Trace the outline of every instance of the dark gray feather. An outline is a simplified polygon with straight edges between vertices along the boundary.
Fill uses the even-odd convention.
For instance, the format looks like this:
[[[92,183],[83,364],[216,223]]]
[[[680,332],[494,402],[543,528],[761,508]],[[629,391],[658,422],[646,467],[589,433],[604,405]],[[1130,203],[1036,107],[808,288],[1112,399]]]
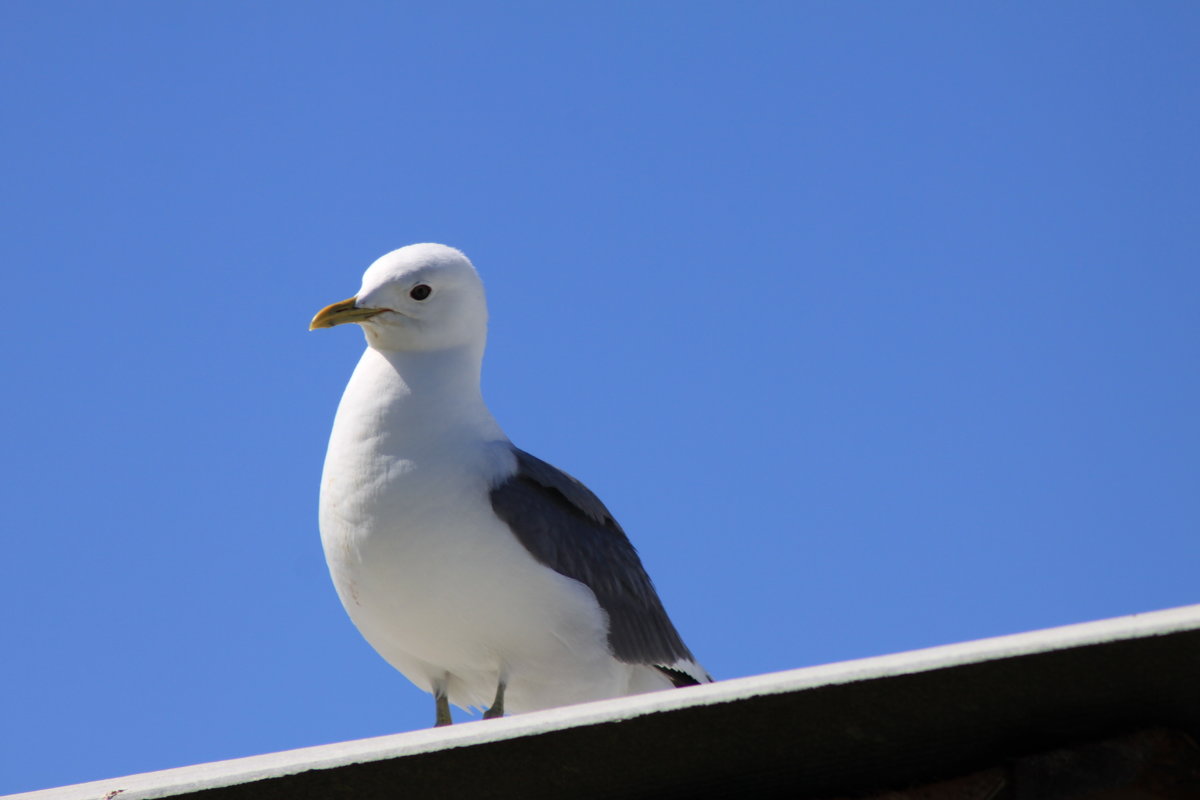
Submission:
[[[670,620],[628,537],[600,500],[578,480],[547,463],[514,447],[518,471],[491,490],[491,504],[496,514],[506,522],[518,539],[540,563],[589,587],[609,617],[609,643],[616,658],[627,663],[671,665],[681,659],[694,660]]]

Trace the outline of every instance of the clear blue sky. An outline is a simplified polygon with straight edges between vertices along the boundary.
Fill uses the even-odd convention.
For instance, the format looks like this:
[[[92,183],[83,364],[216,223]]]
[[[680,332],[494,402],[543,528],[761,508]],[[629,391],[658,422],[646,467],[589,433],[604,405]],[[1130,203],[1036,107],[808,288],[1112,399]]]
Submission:
[[[11,0],[0,5],[0,69],[5,337],[0,521],[6,546],[0,590],[0,793],[426,727],[433,705],[366,646],[344,614],[327,577],[315,522],[318,480],[332,413],[363,343],[353,328],[307,333],[313,312],[356,291],[362,270],[381,253],[416,240],[452,243],[472,256],[489,289],[493,324],[483,384],[493,411],[516,443],[584,479],[629,530],[686,640],[715,676],[729,678],[1200,602],[1200,6],[1193,2],[783,3],[72,3]]]

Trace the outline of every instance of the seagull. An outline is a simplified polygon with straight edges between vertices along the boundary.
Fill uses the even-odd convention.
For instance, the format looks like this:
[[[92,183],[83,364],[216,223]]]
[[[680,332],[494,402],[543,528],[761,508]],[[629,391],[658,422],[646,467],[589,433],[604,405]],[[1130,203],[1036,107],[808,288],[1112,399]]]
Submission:
[[[484,709],[487,718],[712,681],[678,634],[626,534],[603,503],[580,481],[512,444],[485,405],[479,382],[489,317],[483,285],[472,263],[461,251],[438,243],[410,244],[381,257],[366,270],[358,294],[318,311],[309,330],[356,322],[364,331],[367,346],[349,381],[334,419],[321,482],[319,523],[326,560],[341,603],[361,634],[387,662],[435,699],[435,726],[451,724],[450,706]]]

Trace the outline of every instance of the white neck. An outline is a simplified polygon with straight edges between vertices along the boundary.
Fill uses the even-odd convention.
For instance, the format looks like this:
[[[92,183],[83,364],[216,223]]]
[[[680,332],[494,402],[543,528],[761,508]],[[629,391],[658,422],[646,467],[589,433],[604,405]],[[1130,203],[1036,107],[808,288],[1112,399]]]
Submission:
[[[435,351],[407,351],[366,349],[345,391],[335,426],[347,425],[374,441],[372,446],[395,452],[464,436],[477,440],[503,440],[505,436],[484,404],[480,387],[480,373],[483,354],[483,344]],[[353,412],[354,419],[343,419]]]

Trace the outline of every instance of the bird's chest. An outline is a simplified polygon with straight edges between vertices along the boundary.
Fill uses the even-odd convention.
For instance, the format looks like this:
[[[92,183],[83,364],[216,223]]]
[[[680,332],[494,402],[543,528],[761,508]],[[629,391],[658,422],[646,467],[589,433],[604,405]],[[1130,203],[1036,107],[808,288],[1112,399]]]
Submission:
[[[375,436],[332,440],[322,481],[320,523],[323,546],[332,577],[348,606],[375,602],[393,607],[417,603],[427,606],[445,592],[449,597],[468,566],[493,564],[517,543],[491,510],[489,493],[491,473],[503,466],[492,463],[503,448],[463,447],[453,440],[389,448],[388,438]]]
[[[508,443],[484,409],[469,410],[453,393],[426,393],[410,391],[368,351],[347,388],[334,423],[322,479],[320,506],[321,535],[329,569],[342,601],[360,629],[378,649],[384,640],[422,641],[431,629],[470,615],[471,609],[495,593],[489,581],[498,566],[529,558],[510,531],[492,512],[489,491],[499,478],[515,471],[515,458]]]
[[[320,528],[328,560],[344,568],[371,564],[385,557],[391,563],[413,563],[429,568],[438,558],[476,545],[478,526],[463,523],[482,515],[488,501],[488,487],[482,478],[433,462],[365,450],[356,457],[339,459],[337,469],[327,468],[323,476],[320,505]]]

